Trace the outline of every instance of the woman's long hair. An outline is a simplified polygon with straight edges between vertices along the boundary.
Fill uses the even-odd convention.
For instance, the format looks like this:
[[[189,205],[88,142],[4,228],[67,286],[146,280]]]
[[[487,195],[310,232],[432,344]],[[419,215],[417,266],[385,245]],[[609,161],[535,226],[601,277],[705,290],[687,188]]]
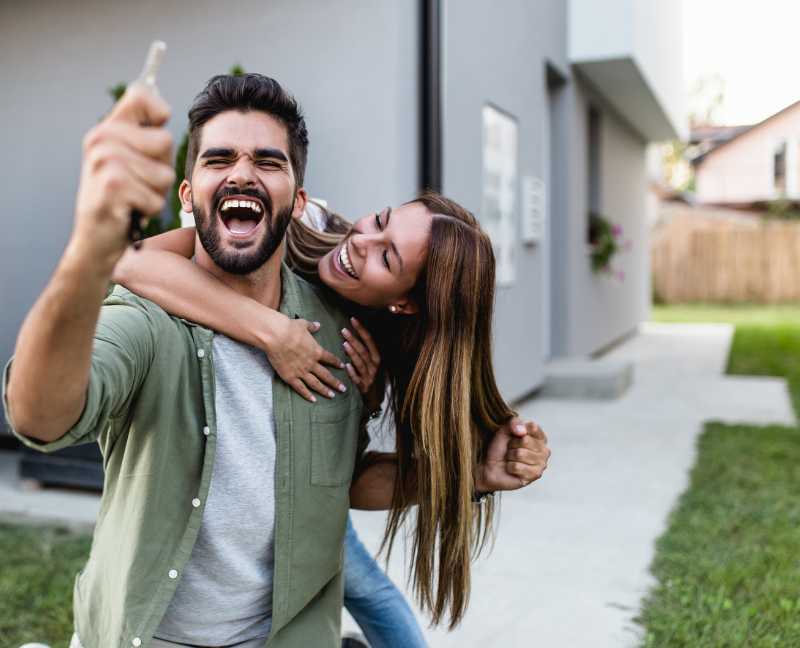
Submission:
[[[499,392],[492,368],[492,318],[495,282],[495,261],[491,243],[475,217],[460,205],[436,193],[426,192],[414,201],[423,204],[432,217],[426,261],[408,297],[419,310],[412,316],[391,315],[386,309],[360,315],[378,344],[391,389],[390,402],[395,429],[398,464],[392,506],[383,542],[390,554],[394,538],[413,505],[418,504],[411,554],[413,589],[421,604],[431,612],[433,625],[441,623],[449,611],[450,630],[461,621],[469,601],[471,560],[480,551],[492,527],[494,501],[480,506],[473,505],[475,469],[496,430],[514,414]],[[322,234],[293,220],[287,233],[287,262],[306,275],[315,273],[319,259],[338,245],[348,224],[334,213]]]

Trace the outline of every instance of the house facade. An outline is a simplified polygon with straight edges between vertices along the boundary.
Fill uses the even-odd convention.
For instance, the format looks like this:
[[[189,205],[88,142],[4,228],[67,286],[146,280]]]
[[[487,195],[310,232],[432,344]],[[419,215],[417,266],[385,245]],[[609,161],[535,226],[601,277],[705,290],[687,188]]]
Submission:
[[[784,197],[794,201],[800,200],[800,101],[757,124],[747,127],[741,127],[716,146],[709,146],[705,141],[699,144],[707,150],[693,161],[697,196],[703,204],[742,207],[761,206],[770,201]]]
[[[9,154],[0,158],[0,180],[6,202],[0,216],[0,361],[9,359],[20,324],[54,268],[69,235],[79,171],[81,137],[112,105],[105,89],[136,77],[151,39],[160,37],[169,44],[157,85],[174,110],[169,126],[178,140],[187,129],[186,109],[210,76],[229,71],[234,64],[279,79],[304,105],[311,139],[306,188],[349,219],[411,199],[422,186],[436,187],[474,212],[493,238],[500,268],[494,333],[498,379],[507,398],[518,399],[541,387],[548,358],[594,354],[633,330],[649,314],[648,217],[656,203],[647,186],[645,152],[649,141],[684,136],[680,71],[681,0],[654,3],[643,0],[382,0],[279,0],[106,2],[99,0],[37,0],[0,5],[0,82],[7,91],[0,106],[0,129]],[[621,227],[632,248],[613,262],[626,278],[621,283],[592,271],[587,234],[589,211],[601,213]]]

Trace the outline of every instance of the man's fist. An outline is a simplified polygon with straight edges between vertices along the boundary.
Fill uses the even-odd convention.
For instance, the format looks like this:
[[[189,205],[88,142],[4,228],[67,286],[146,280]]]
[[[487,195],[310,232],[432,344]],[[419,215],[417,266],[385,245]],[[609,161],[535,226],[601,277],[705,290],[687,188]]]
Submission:
[[[523,487],[540,478],[546,468],[551,452],[547,445],[547,437],[538,425],[532,422],[524,424],[521,418],[513,417],[497,431],[489,446],[485,458],[477,465],[475,486],[477,493],[504,490],[513,490]]]
[[[92,259],[113,266],[128,245],[131,213],[136,209],[145,216],[151,216],[160,212],[164,206],[166,194],[174,180],[175,175],[172,166],[173,136],[162,127],[169,117],[170,109],[166,101],[147,88],[135,85],[130,87],[105,119],[86,134],[83,141],[83,156],[72,244]]]

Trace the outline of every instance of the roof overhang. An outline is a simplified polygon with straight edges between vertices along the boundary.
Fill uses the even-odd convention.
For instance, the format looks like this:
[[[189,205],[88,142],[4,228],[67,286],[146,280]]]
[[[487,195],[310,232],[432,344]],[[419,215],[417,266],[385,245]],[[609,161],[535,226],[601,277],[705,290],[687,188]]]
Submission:
[[[654,141],[686,137],[677,125],[673,124],[634,59],[630,57],[623,57],[614,59],[596,60],[573,63],[573,67],[588,85],[645,140]]]

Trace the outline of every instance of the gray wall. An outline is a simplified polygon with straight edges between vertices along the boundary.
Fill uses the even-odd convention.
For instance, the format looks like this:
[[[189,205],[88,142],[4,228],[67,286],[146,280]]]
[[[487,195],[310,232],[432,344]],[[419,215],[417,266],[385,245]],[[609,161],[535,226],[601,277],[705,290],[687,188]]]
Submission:
[[[480,0],[453,0],[445,3],[444,56],[444,192],[480,216],[482,196],[482,108],[487,102],[516,117],[519,127],[519,176],[532,175],[541,178],[547,175],[545,152],[547,106],[546,61],[550,60],[566,69],[566,3],[556,1],[496,0],[490,3]],[[540,385],[543,377],[542,319],[544,315],[542,282],[544,277],[542,245],[528,246],[517,243],[517,278],[512,286],[499,288],[495,316],[495,360],[501,389],[510,399],[522,396]]]
[[[0,130],[6,153],[0,158],[0,192],[5,198],[0,220],[0,363],[10,357],[20,323],[52,272],[70,232],[79,170],[81,137],[112,105],[104,89],[137,77],[151,39],[163,38],[169,46],[159,78],[159,88],[174,109],[170,127],[178,137],[186,130],[186,109],[211,75],[228,72],[234,63],[241,63],[246,70],[272,75],[293,92],[305,107],[311,142],[306,185],[312,196],[324,198],[345,216],[354,217],[414,197],[418,175],[418,3],[407,0],[311,0],[231,1],[191,0],[122,2],[117,0],[31,0],[0,4],[0,85],[3,89]]]
[[[595,353],[629,333],[647,316],[650,298],[647,218],[645,154],[646,144],[594,94],[576,76],[559,93],[555,137],[564,144],[556,153],[559,169],[557,184],[554,188],[553,245],[553,356],[577,356]],[[600,162],[601,185],[600,202],[601,213],[622,226],[624,235],[632,244],[632,249],[616,256],[612,265],[626,274],[623,282],[593,273],[587,247],[588,191],[588,114],[591,106],[601,113]]]

